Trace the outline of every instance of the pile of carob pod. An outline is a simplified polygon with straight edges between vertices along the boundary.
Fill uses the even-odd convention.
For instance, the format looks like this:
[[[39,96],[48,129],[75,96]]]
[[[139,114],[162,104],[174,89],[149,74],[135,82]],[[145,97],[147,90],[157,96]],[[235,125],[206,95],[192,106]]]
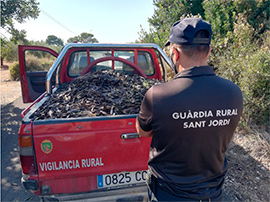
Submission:
[[[34,120],[52,119],[67,118],[82,117],[105,116],[133,114],[137,114],[140,109],[141,102],[147,90],[152,86],[160,82],[156,80],[145,78],[136,74],[132,75],[123,74],[116,71],[111,70],[107,71],[88,73],[75,79],[68,83],[61,84],[57,90],[32,114],[30,118]]]

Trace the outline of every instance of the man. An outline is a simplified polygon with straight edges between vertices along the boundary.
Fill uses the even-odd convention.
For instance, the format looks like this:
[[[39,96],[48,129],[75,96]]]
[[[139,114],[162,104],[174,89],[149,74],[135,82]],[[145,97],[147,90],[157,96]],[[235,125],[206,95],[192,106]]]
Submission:
[[[206,65],[211,49],[210,45],[212,32],[210,24],[198,18],[187,18],[177,22],[172,27],[168,43],[165,45],[170,45],[171,55],[174,70],[176,74],[173,80],[164,84],[156,85],[149,89],[144,98],[141,105],[141,109],[137,118],[136,127],[139,134],[146,137],[152,137],[148,164],[149,166],[149,192],[151,201],[221,201],[221,190],[226,172],[228,168],[226,159],[225,152],[236,128],[241,116],[243,105],[242,94],[239,88],[235,84],[228,80],[216,76],[212,67]]]

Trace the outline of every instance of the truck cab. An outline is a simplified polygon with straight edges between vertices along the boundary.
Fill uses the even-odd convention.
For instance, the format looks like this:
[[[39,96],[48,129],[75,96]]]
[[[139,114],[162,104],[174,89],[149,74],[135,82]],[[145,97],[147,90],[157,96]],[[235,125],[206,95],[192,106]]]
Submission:
[[[47,90],[51,89],[55,84],[58,85],[69,82],[80,75],[87,65],[94,64],[90,71],[99,71],[111,69],[125,73],[133,74],[138,72],[134,68],[130,67],[130,62],[137,66],[145,73],[147,77],[159,80],[165,80],[166,74],[165,65],[170,65],[170,62],[168,58],[160,48],[155,44],[83,44],[76,43],[66,45],[59,54],[50,48],[37,46],[32,46],[18,45],[19,56],[20,78],[23,98],[23,102],[26,103],[34,102],[37,98]],[[50,65],[54,66],[49,70],[50,66],[49,62],[56,61]],[[45,60],[50,61],[46,63],[43,61]],[[30,61],[34,59],[40,61]]]

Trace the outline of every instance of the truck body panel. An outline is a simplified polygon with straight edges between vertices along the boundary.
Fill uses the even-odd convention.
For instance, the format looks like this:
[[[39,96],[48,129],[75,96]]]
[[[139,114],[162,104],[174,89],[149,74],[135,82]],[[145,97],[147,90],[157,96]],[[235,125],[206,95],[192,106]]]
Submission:
[[[39,176],[39,180],[57,178],[60,171],[63,176],[71,175],[73,176],[86,174],[95,175],[107,173],[115,173],[123,171],[142,170],[147,169],[148,150],[150,142],[149,143],[149,138],[137,137],[125,139],[121,136],[124,134],[128,134],[137,133],[134,129],[135,117],[129,118],[124,117],[119,119],[91,120],[92,119],[82,121],[78,120],[70,121],[62,123],[60,121],[48,123],[33,123],[33,136]]]

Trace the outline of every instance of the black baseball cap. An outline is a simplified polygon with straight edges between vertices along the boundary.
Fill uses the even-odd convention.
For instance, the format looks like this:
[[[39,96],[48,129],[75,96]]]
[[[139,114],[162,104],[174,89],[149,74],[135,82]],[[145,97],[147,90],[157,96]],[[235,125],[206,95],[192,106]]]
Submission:
[[[170,43],[172,43],[182,45],[203,44],[208,44],[208,46],[211,42],[211,38],[212,32],[211,25],[207,22],[199,18],[185,18],[185,19],[178,21],[177,22],[173,24],[169,38],[169,39],[165,45],[166,46],[170,45]],[[207,38],[195,38],[196,34],[202,30],[204,30],[209,33]]]

